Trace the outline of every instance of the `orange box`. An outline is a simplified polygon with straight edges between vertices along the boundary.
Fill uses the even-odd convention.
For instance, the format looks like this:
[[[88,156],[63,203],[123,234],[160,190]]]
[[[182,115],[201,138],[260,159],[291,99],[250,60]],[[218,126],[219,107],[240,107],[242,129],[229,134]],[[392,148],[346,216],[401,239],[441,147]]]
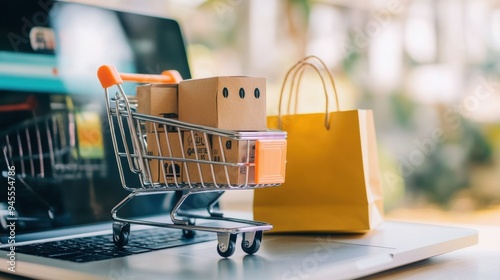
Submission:
[[[186,159],[190,159],[210,161],[211,145],[211,137],[201,132],[189,131],[184,131],[183,134],[184,152]],[[184,178],[184,182],[197,183],[210,183],[214,182],[212,174],[211,164],[207,163],[202,163],[189,162],[187,165],[187,170],[186,174]],[[199,175],[201,170],[201,176]]]
[[[158,139],[155,133],[147,133],[147,155],[178,158],[182,158],[182,148],[181,143],[182,139],[179,139],[179,133],[158,133]],[[183,162],[178,161],[162,160],[153,159],[149,161],[150,165],[151,177],[153,183],[165,183],[165,177],[167,183],[178,183],[183,182],[185,174]],[[161,166],[163,166],[163,170],[161,170]]]
[[[265,78],[244,77],[240,76],[234,76],[232,77],[215,77],[202,79],[188,80],[181,81],[179,84],[179,120],[185,122],[223,129],[232,130],[266,130],[266,82]]]
[[[238,140],[217,136],[213,136],[212,148],[214,161],[230,163],[246,163],[249,156],[249,163],[253,163],[255,158],[255,149],[256,141]],[[255,166],[239,166],[241,167],[232,166],[214,165],[214,168],[216,176],[216,183],[225,185],[227,184],[236,185],[255,184]],[[248,183],[247,180],[247,172],[248,174]],[[226,173],[226,168],[227,170],[227,176]]]
[[[146,85],[138,86],[137,91],[138,113],[168,118],[178,119],[178,84],[148,84]],[[146,132],[154,132],[153,123],[147,121],[146,126]],[[164,131],[163,126],[157,125],[157,131]]]

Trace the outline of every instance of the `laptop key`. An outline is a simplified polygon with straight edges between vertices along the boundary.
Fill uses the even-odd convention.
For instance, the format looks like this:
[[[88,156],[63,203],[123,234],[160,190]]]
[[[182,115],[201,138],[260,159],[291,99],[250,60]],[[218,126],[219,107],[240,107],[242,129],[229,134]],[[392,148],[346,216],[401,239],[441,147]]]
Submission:
[[[31,252],[27,254],[33,254],[41,256],[48,256],[56,254],[63,254],[75,252],[74,250],[68,249],[63,249],[45,248],[40,248],[40,250],[35,252]]]
[[[105,250],[101,248],[95,248],[89,249],[91,248],[85,248],[87,249],[83,249],[79,250],[80,252],[92,254],[98,254],[103,252],[107,252],[109,250]]]
[[[102,260],[113,258],[113,256],[104,255],[98,254],[77,254],[79,255],[69,256],[66,258],[62,258],[60,259],[70,261],[82,263],[83,262],[97,261]]]
[[[132,255],[134,253],[131,253],[123,251],[109,251],[101,253],[104,255],[115,257],[120,257]]]
[[[39,250],[39,249],[35,247],[29,247],[19,246],[21,247],[16,247],[16,251],[20,253],[30,254],[29,253],[40,251]]]
[[[45,255],[44,255],[45,257],[54,258],[60,259],[71,258],[75,256],[81,255],[81,252],[53,252],[53,253]]]
[[[137,254],[151,251],[151,249],[145,248],[135,247],[125,246],[125,247],[118,249],[120,248],[115,249],[118,251],[121,251],[134,254]]]

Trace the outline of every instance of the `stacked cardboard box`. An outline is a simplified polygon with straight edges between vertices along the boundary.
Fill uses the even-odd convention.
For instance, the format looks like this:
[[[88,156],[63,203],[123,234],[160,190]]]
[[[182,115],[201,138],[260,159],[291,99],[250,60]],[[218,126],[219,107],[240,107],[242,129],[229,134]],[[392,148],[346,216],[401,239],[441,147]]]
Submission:
[[[215,77],[211,78],[181,81],[179,85],[179,120],[190,123],[228,130],[244,131],[247,130],[266,130],[266,90],[264,78],[241,77],[237,77]]]
[[[174,85],[157,84],[138,87],[137,94],[139,113],[157,116],[178,118],[182,122],[233,131],[261,131],[266,130],[266,83],[264,78],[257,78],[237,76],[233,77],[218,77],[181,81],[178,86]],[[255,167],[244,164],[255,162],[255,141],[249,141],[237,140],[225,137],[212,135],[196,130],[179,132],[170,132],[168,126],[166,132],[162,125],[156,127],[157,134],[153,133],[156,128],[149,123],[146,127],[148,132],[147,137],[148,151],[150,155],[192,159],[198,161],[185,163],[165,160],[161,161],[151,160],[151,171],[154,182],[162,182],[173,183],[175,178],[179,181],[187,183],[210,183],[238,185],[255,184]],[[235,166],[205,163],[202,161],[212,161],[233,164],[243,163],[243,166]],[[168,149],[167,140],[171,145]]]
[[[138,113],[160,117],[178,119],[178,84],[148,84],[148,85],[137,86],[137,91]],[[153,132],[154,130],[153,123],[147,121],[146,126],[146,132]],[[157,126],[157,131],[164,131],[164,127],[160,125]]]
[[[214,158],[214,161],[230,163],[253,163],[255,158],[255,141],[246,141],[242,140],[238,141],[236,140],[218,136],[214,136],[212,149]],[[255,166],[236,166],[214,165],[215,176],[217,184],[221,184],[242,185],[255,183]]]
[[[137,87],[137,93],[138,113],[160,117],[178,119],[178,84],[148,84]],[[158,124],[155,131],[154,123],[150,122],[146,122],[147,151],[148,155],[167,157],[182,158],[182,134],[178,134],[174,128]],[[150,165],[151,179],[153,183],[181,183],[184,179],[184,164],[181,162],[154,159],[149,161]]]
[[[147,155],[174,158],[182,158],[182,134],[176,133],[147,133]],[[165,182],[174,184],[184,182],[185,170],[183,162],[170,160],[157,160],[155,159],[150,161],[151,181],[154,183],[165,183]]]
[[[212,140],[210,136],[204,133],[195,131],[186,131],[184,134],[184,154],[187,159],[192,159],[202,161],[208,161],[212,160],[211,142]],[[212,171],[211,164],[207,163],[197,163],[191,162],[187,164],[187,172],[184,178],[185,182],[194,183],[214,183],[214,178]]]
[[[264,78],[236,76],[232,77],[215,77],[203,79],[181,81],[179,85],[179,120],[184,122],[233,131],[258,131],[266,129],[266,82]],[[210,143],[204,143],[210,146],[211,160],[222,162],[224,153],[226,163],[238,163],[247,162],[247,153],[248,143],[244,141],[238,141],[226,138],[215,136]],[[215,178],[213,178],[209,165],[201,165],[204,182],[215,182],[219,184],[226,184],[239,185],[247,183],[247,172],[248,174],[248,183],[254,183],[254,168],[240,167],[227,167],[227,175],[224,165],[213,164],[213,169],[215,173]],[[187,168],[191,177],[194,173],[199,175],[198,164],[189,164]],[[219,148],[219,140],[225,144],[223,148]],[[255,143],[252,143],[249,152],[253,152]],[[253,162],[253,155],[250,155],[249,162]],[[194,179],[199,180],[199,176],[194,175]],[[208,156],[200,152],[200,156]]]

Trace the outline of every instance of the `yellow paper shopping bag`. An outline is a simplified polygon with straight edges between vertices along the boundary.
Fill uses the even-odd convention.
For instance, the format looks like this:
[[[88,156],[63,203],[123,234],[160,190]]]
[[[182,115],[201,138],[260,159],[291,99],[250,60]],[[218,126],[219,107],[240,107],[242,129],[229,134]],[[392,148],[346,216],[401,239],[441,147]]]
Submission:
[[[273,232],[322,232],[345,231],[354,232],[370,230],[383,221],[383,197],[378,165],[376,138],[372,110],[356,110],[328,112],[328,107],[325,113],[284,115],[268,117],[268,127],[282,129],[288,133],[286,180],[280,187],[255,190],[254,203],[254,218],[271,223],[274,227]],[[310,67],[320,73],[320,68],[312,63],[317,57],[307,57],[291,69],[292,76],[292,92],[305,67]],[[280,97],[280,108],[284,99]],[[331,79],[334,92],[335,90],[333,79]],[[323,86],[326,87],[324,79],[322,77]],[[289,76],[286,77],[284,87]]]

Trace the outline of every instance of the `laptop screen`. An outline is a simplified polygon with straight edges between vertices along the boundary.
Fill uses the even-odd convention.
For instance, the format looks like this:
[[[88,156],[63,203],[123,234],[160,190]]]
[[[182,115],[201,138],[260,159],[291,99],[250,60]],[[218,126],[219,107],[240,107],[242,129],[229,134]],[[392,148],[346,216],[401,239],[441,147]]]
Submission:
[[[8,236],[7,217],[17,217],[16,233],[19,234],[93,223],[110,220],[110,210],[129,193],[122,188],[117,168],[106,115],[104,95],[96,76],[96,69],[103,64],[114,64],[121,72],[158,73],[167,69],[177,69],[185,79],[190,78],[187,56],[180,28],[175,20],[110,10],[77,4],[47,1],[17,0],[0,2],[0,10],[5,11],[0,18],[0,135],[2,184],[6,186],[0,194],[0,228],[2,241]],[[122,216],[140,216],[163,213],[171,208],[176,199],[176,194],[141,196],[119,211]],[[133,84],[125,88],[131,95],[135,94],[135,89]],[[136,174],[128,174],[134,179],[140,184]],[[9,166],[14,166],[15,172],[9,172]],[[196,205],[203,206],[199,197]],[[15,179],[8,178],[15,173]]]

